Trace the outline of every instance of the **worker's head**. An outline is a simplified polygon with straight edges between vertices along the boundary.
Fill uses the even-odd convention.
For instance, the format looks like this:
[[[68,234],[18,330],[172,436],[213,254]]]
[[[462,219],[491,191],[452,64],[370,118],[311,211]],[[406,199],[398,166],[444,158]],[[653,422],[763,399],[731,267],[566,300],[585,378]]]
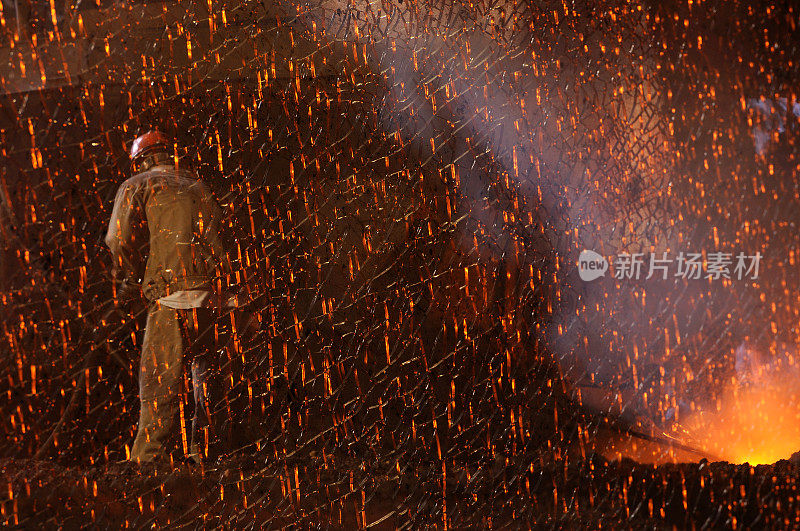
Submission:
[[[169,153],[170,142],[167,136],[158,130],[151,130],[135,139],[132,145],[130,153],[131,162],[134,172],[140,172],[145,171],[157,165],[170,163],[171,157]]]

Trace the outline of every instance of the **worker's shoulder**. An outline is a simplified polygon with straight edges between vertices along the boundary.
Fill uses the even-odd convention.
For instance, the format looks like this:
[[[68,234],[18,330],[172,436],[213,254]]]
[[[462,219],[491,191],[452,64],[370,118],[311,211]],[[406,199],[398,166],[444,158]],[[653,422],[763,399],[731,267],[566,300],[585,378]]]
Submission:
[[[150,191],[161,188],[173,188],[200,190],[204,191],[208,190],[208,186],[201,180],[197,173],[191,170],[169,166],[157,166],[146,171],[133,176],[123,183],[122,187],[128,186],[137,189],[144,189]]]
[[[209,201],[214,197],[213,191],[194,171],[170,166],[157,166],[144,172],[134,175],[122,183],[118,192],[118,201],[120,196],[127,195],[132,201],[138,197],[141,201],[146,202],[162,193],[173,194],[189,194],[197,200],[204,202]]]
[[[146,174],[149,172],[141,172],[143,173],[136,174],[130,177],[121,183],[118,189],[118,193],[121,193],[125,191],[133,191],[137,189],[142,187],[145,183],[148,175]]]

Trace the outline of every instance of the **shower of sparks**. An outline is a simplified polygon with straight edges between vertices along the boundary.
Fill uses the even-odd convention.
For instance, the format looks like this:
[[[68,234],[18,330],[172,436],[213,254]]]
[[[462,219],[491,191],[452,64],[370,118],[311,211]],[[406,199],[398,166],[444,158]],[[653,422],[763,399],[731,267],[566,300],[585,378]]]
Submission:
[[[129,526],[178,524],[291,526],[488,528],[517,520],[591,527],[638,518],[661,518],[681,528],[709,504],[719,504],[710,525],[792,525],[800,511],[793,478],[736,471],[723,478],[727,490],[706,501],[709,469],[635,468],[624,457],[644,463],[698,463],[701,454],[597,428],[597,419],[572,407],[577,401],[730,463],[770,464],[800,451],[800,326],[800,165],[796,5],[738,0],[479,2],[444,0],[322,0],[4,1],[0,5],[0,310],[2,314],[0,401],[0,519],[9,524],[42,525],[61,508],[82,523],[98,520]],[[221,352],[209,392],[221,420],[208,444],[223,455],[185,483],[198,489],[188,495],[179,482],[139,483],[119,470],[130,451],[138,414],[138,359],[144,323],[140,314],[107,314],[112,295],[109,258],[102,242],[116,188],[131,174],[127,151],[136,135],[153,127],[174,137],[174,162],[196,170],[214,191],[225,211],[224,237],[235,271],[231,276],[259,326]],[[607,255],[690,251],[762,253],[759,279],[579,280],[575,263],[583,248]],[[28,462],[52,432],[79,384],[80,408],[56,435],[49,463]],[[766,483],[777,492],[794,492],[783,505],[766,500]],[[181,395],[181,413],[190,414],[189,374]],[[102,363],[83,369],[87,355],[100,349]]]

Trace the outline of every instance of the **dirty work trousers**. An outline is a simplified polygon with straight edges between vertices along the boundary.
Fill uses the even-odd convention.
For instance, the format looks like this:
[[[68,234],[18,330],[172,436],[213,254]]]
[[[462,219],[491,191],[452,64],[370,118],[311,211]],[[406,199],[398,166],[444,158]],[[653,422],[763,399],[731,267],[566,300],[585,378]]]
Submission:
[[[131,452],[131,461],[146,462],[159,458],[167,458],[173,448],[188,450],[189,455],[198,458],[205,441],[205,435],[201,430],[208,425],[209,412],[205,385],[209,363],[219,348],[224,347],[227,335],[219,324],[222,312],[205,308],[178,310],[155,303],[149,309],[142,347],[139,382],[140,394],[140,415],[137,434]],[[180,396],[183,383],[183,370],[186,363],[191,365],[194,408],[191,433],[186,429],[180,407]]]

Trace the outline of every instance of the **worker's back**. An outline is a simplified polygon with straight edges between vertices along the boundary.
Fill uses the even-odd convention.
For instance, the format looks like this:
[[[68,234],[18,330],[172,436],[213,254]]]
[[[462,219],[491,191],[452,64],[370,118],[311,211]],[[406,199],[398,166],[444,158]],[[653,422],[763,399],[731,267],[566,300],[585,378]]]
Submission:
[[[212,281],[217,274],[215,269],[225,258],[218,232],[221,212],[209,189],[194,173],[169,166],[156,166],[129,179],[119,188],[106,240],[115,255],[115,266],[129,270],[124,272],[126,277],[141,277],[143,293],[151,301],[177,291],[214,288]],[[118,255],[131,255],[131,260],[119,260]]]

